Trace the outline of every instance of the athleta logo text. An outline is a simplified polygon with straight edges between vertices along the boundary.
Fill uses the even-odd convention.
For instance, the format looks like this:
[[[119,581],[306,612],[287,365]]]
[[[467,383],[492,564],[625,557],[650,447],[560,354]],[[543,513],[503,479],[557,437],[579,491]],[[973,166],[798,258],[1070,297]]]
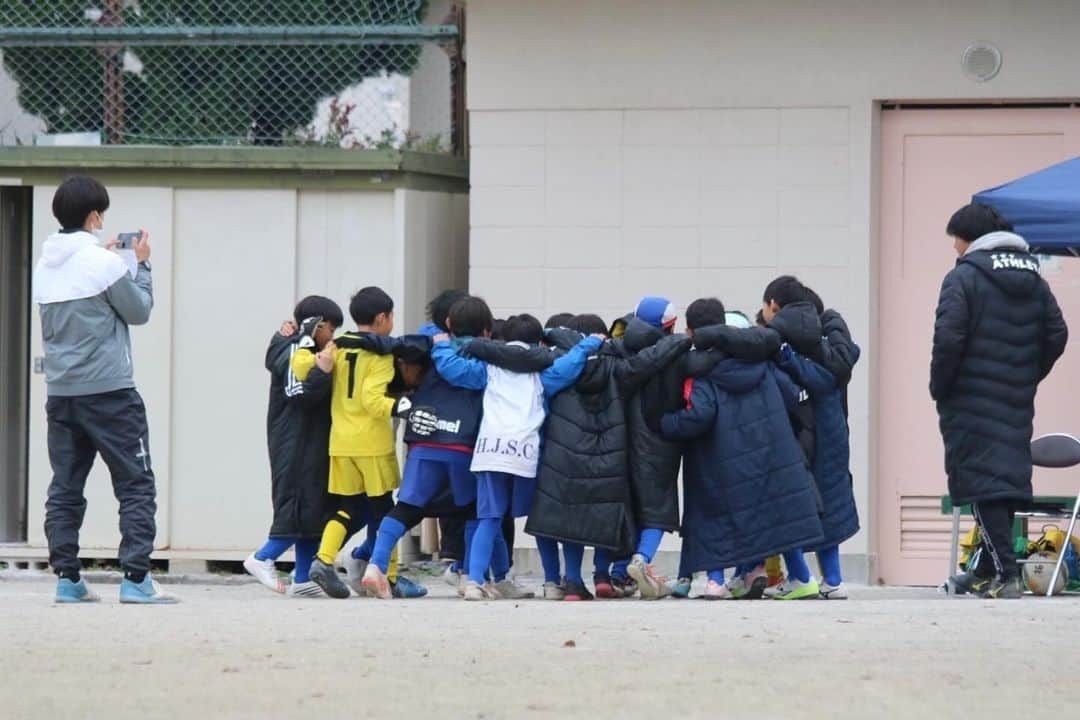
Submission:
[[[1008,270],[1012,269],[1039,272],[1039,264],[1034,260],[1030,258],[1023,258],[1013,254],[995,254],[991,255],[993,263],[992,270]]]

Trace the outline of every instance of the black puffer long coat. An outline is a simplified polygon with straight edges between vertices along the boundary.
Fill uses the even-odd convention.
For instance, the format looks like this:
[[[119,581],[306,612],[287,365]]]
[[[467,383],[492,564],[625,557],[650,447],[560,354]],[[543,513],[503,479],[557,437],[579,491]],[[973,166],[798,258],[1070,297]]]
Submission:
[[[1039,273],[1038,260],[1028,253],[1026,244],[1012,233],[995,233],[979,239],[944,279],[937,311],[931,365],[930,393],[937,403],[940,428],[945,446],[945,464],[952,501],[957,504],[998,499],[1030,500],[1032,493],[1030,443],[1033,431],[1034,401],[1038,384],[1048,374],[1065,349],[1069,333],[1053,293]]]

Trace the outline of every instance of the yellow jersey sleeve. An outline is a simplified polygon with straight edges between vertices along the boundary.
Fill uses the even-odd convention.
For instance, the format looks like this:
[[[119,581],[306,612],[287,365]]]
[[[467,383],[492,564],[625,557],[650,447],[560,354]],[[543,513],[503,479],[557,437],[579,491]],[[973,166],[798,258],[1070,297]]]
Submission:
[[[294,376],[299,382],[305,382],[310,372],[315,365],[316,361],[315,354],[308,349],[300,348],[293,355],[290,362],[291,369]]]
[[[381,418],[390,418],[396,400],[387,396],[387,387],[394,377],[393,355],[374,356],[367,373],[366,371],[361,382],[359,401],[365,413],[372,417]]]

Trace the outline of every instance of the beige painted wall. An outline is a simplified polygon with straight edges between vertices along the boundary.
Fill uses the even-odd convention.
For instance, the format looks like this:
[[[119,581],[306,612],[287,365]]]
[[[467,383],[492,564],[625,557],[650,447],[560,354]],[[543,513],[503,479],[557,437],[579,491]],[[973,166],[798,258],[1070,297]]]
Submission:
[[[226,558],[251,549],[264,539],[271,516],[265,425],[268,378],[263,366],[266,343],[300,297],[312,293],[325,294],[340,302],[347,318],[349,296],[362,285],[378,284],[397,300],[398,332],[412,331],[421,321],[427,299],[447,285],[463,287],[467,279],[467,198],[463,195],[403,190],[373,193],[296,190],[209,190],[113,187],[105,225],[108,233],[144,227],[151,231],[156,305],[149,325],[132,330],[137,382],[148,408],[152,457],[158,481],[158,548],[193,552],[191,556]],[[29,543],[43,547],[44,496],[50,477],[46,443],[44,375],[31,377]],[[107,472],[99,462],[87,484],[88,512],[82,538],[84,552],[107,556],[119,543],[116,514]],[[34,193],[35,261],[45,237],[55,229],[49,206],[55,187],[37,186]],[[40,322],[34,309],[31,353],[41,354]]]
[[[644,292],[668,294],[681,309],[697,295],[716,294],[730,306],[755,311],[765,282],[781,272],[797,272],[847,317],[865,353],[852,385],[853,471],[864,528],[874,520],[870,417],[876,329],[875,265],[878,102],[884,100],[962,101],[1075,98],[1080,92],[1072,69],[1080,65],[1080,49],[1070,35],[1080,22],[1080,2],[983,0],[889,2],[777,0],[753,2],[610,0],[470,0],[468,46],[472,168],[471,288],[490,299],[498,312],[594,311],[609,317],[630,309],[635,298]],[[1003,70],[983,85],[967,79],[960,67],[961,52],[973,41],[992,41],[1003,51]],[[873,580],[871,534],[864,530],[842,549]]]

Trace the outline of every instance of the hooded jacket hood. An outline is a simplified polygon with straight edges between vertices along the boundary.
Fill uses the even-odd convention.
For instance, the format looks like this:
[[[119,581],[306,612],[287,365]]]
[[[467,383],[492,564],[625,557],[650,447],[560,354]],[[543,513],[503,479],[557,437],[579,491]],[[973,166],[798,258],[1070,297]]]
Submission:
[[[790,345],[799,353],[811,357],[815,357],[820,349],[822,334],[821,320],[814,306],[808,302],[798,302],[787,305],[777,313],[768,326],[780,333],[782,339]]]
[[[630,318],[627,323],[625,331],[622,337],[625,348],[632,353],[636,353],[654,345],[666,335],[663,331],[637,318]]]
[[[1028,297],[1039,288],[1040,268],[1038,260],[1029,253],[1029,246],[1020,236],[1010,232],[994,232],[978,238],[958,261],[958,265],[963,264],[973,265],[1006,294],[1012,297]]]
[[[82,231],[70,233],[58,232],[49,236],[43,245],[41,257],[35,267],[33,281],[33,300],[40,304],[58,303],[93,297],[105,291],[128,271],[126,263],[117,255],[100,246],[95,235]]]
[[[718,388],[736,394],[746,393],[757,387],[763,381],[767,368],[767,364],[762,362],[752,363],[731,358],[725,358],[716,364],[709,378]]]

